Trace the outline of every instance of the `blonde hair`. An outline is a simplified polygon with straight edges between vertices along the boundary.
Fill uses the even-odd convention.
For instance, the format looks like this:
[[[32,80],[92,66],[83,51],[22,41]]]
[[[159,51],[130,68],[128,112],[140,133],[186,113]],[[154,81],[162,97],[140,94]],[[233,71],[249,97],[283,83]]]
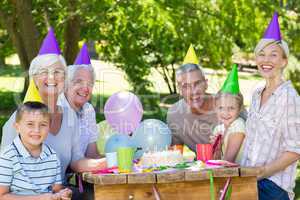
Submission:
[[[259,55],[257,54],[264,49],[266,47],[272,44],[276,44],[283,50],[284,58],[288,58],[289,54],[289,48],[287,43],[283,40],[278,41],[273,39],[261,39],[256,46],[254,51],[255,55]]]

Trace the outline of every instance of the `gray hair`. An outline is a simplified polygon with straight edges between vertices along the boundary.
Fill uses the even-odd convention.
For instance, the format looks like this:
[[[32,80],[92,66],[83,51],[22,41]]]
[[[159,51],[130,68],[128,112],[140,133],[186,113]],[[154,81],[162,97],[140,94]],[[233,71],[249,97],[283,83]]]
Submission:
[[[259,55],[257,54],[264,49],[266,47],[272,44],[278,44],[276,45],[280,46],[284,53],[286,57],[286,59],[289,55],[289,48],[287,43],[283,40],[277,41],[273,39],[264,39],[264,38],[260,40],[256,46],[254,51],[255,55]]]
[[[51,65],[59,61],[65,68],[66,66],[66,62],[62,55],[54,54],[42,54],[44,55],[39,55],[37,56],[31,61],[29,71],[29,77],[31,77],[34,75],[38,74],[39,72],[42,68],[46,68]]]
[[[76,72],[79,70],[83,69],[89,71],[92,77],[92,82],[94,85],[95,81],[95,73],[93,67],[91,65],[87,65],[83,64],[81,65],[69,65],[67,68],[67,77],[65,81],[66,81],[65,83],[67,87],[69,86],[74,79],[75,77]]]
[[[201,67],[198,66],[200,65],[189,63],[188,63],[181,65],[176,71],[176,76],[181,75],[185,73],[188,73],[189,72],[198,70],[201,74],[203,77],[204,75],[204,73]]]

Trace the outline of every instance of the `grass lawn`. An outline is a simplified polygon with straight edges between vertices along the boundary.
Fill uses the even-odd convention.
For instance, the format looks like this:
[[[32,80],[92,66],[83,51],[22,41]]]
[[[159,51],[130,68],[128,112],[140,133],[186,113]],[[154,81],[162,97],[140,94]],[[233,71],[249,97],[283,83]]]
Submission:
[[[92,62],[96,72],[96,81],[91,102],[95,106],[97,113],[97,122],[102,121],[104,118],[103,111],[104,103],[110,95],[118,91],[126,90],[130,90],[130,86],[126,80],[126,75],[121,71],[109,64],[94,60]],[[24,79],[23,80],[24,72],[19,67],[10,65],[11,66],[0,67],[0,97],[1,101],[0,106],[0,137],[2,132],[2,126],[15,108],[18,103],[22,102],[19,96],[19,92],[22,91]],[[144,119],[149,118],[155,118],[165,121],[167,109],[166,105],[172,104],[173,102],[177,101],[179,97],[175,95],[169,96],[167,86],[160,75],[153,70],[149,78],[153,83],[153,94],[149,96],[141,96],[145,112],[144,115]],[[257,76],[258,75],[241,72],[239,74],[240,89],[244,96],[246,106],[249,106],[250,97],[254,87],[262,79]],[[214,93],[214,92],[218,91],[226,77],[227,72],[219,70],[218,71],[207,69],[205,69],[209,85],[208,92]],[[295,200],[300,200],[300,167],[298,167],[298,175],[297,184],[295,190],[296,196]],[[151,105],[149,99],[153,100],[160,103],[163,102],[163,106],[157,107]]]

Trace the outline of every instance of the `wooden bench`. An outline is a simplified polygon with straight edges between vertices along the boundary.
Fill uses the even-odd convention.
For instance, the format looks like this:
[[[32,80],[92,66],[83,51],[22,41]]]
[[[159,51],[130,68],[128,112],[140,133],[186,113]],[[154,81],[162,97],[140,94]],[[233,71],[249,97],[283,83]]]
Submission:
[[[94,199],[99,200],[159,200],[189,200],[210,199],[210,187],[208,171],[207,170],[195,171],[181,170],[175,172],[143,173],[121,174],[104,174],[106,175],[95,174],[88,172],[83,174],[83,180],[94,184]],[[219,168],[213,170],[215,192],[216,199],[219,199],[220,191],[223,188],[228,177],[231,177],[232,189],[232,200],[258,200],[256,172],[249,168]]]

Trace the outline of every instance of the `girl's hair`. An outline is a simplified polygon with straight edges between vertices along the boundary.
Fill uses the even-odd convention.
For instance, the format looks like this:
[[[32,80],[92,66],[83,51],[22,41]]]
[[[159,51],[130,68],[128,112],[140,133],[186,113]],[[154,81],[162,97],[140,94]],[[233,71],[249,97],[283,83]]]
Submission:
[[[234,97],[237,101],[238,102],[239,110],[240,111],[244,110],[244,108],[243,95],[240,93],[236,94],[236,95],[228,93],[225,93],[220,91],[216,94],[215,99],[216,101],[220,99],[222,97],[226,96],[230,96]]]

